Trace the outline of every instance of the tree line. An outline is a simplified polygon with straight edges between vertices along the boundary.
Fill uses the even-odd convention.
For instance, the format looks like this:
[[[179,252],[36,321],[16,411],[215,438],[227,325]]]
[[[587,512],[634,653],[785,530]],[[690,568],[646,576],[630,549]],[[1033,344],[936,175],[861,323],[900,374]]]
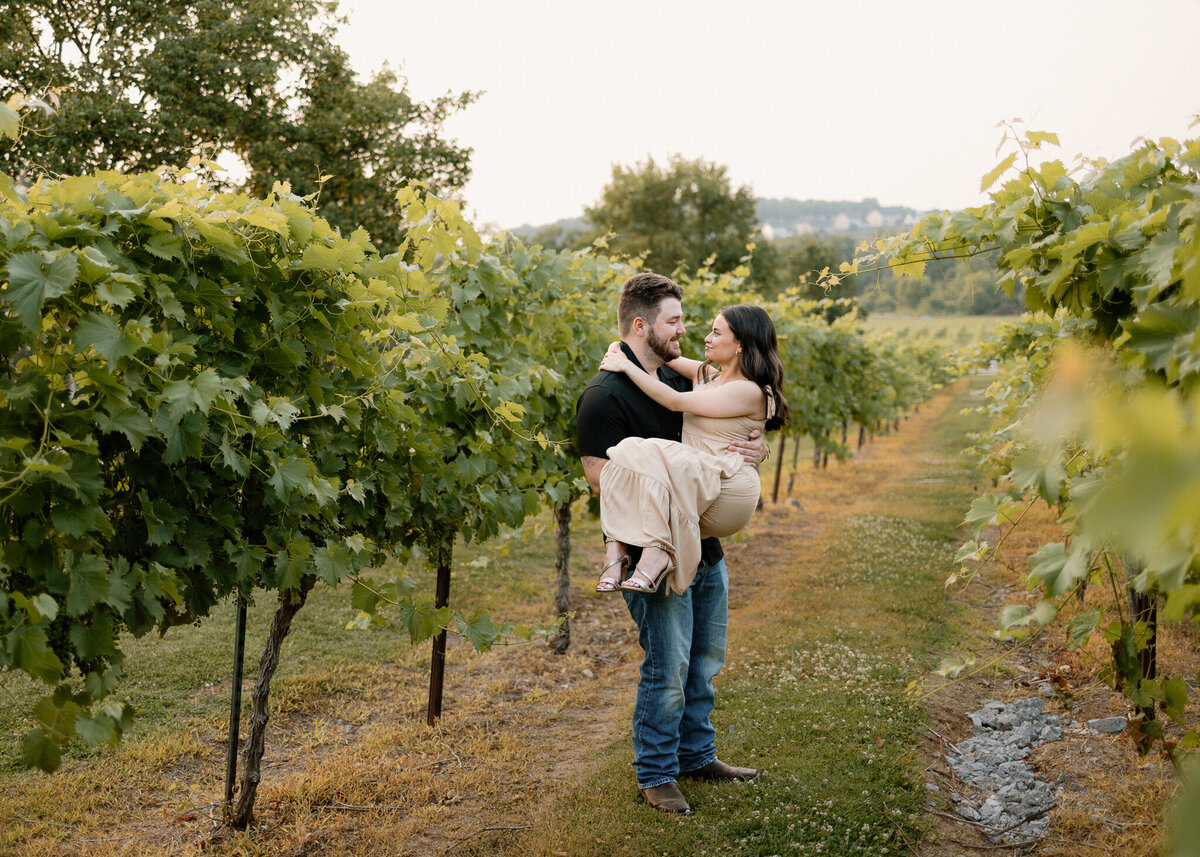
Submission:
[[[470,149],[445,138],[444,121],[476,100],[476,92],[451,93],[424,103],[411,98],[405,80],[387,66],[361,81],[335,38],[340,19],[335,4],[316,0],[200,0],[179,4],[158,4],[137,0],[88,0],[67,4],[46,0],[21,0],[0,23],[0,88],[55,99],[59,109],[41,117],[15,145],[0,153],[0,168],[22,183],[44,174],[72,175],[104,169],[135,171],[185,163],[197,153],[232,158],[233,170],[212,172],[214,186],[264,196],[284,177],[298,196],[314,196],[320,215],[345,233],[364,227],[380,248],[401,243],[399,210],[387,189],[414,180],[440,196],[455,197],[470,177]],[[725,165],[674,156],[660,164],[652,158],[634,165],[614,165],[610,181],[576,226],[552,225],[526,239],[549,249],[579,249],[604,240],[606,252],[663,272],[732,271],[744,262],[750,267],[749,282],[765,300],[796,286],[811,299],[857,297],[862,311],[926,314],[975,314],[1019,311],[1019,300],[997,290],[995,267],[983,261],[971,268],[949,269],[919,285],[895,282],[886,273],[869,281],[849,277],[829,292],[814,285],[818,272],[854,258],[856,238],[833,232],[770,238],[759,230],[760,207],[783,217],[787,201],[756,200],[748,186],[733,187]],[[898,210],[882,209],[889,224],[899,219]],[[122,23],[140,21],[136,39]]]

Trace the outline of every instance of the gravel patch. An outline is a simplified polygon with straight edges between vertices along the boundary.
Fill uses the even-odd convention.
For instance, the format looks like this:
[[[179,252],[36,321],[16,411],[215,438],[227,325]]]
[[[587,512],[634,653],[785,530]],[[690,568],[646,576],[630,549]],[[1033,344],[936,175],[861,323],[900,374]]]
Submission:
[[[1062,729],[1057,716],[1043,713],[1041,698],[1033,697],[1007,703],[986,701],[981,709],[969,715],[973,723],[972,736],[953,746],[945,757],[956,776],[979,791],[973,799],[949,790],[956,814],[980,827],[990,841],[997,844],[1027,845],[1044,835],[1050,824],[1050,811],[1056,804],[1056,785],[1040,779],[1025,760],[1036,746],[1062,738]]]

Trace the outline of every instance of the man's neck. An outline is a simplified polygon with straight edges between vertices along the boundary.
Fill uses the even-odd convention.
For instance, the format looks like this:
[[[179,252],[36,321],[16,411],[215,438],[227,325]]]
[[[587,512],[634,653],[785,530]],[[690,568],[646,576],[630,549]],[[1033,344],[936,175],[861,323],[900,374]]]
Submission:
[[[622,341],[632,352],[644,370],[653,375],[665,362],[662,358],[648,347],[644,341],[626,339]]]

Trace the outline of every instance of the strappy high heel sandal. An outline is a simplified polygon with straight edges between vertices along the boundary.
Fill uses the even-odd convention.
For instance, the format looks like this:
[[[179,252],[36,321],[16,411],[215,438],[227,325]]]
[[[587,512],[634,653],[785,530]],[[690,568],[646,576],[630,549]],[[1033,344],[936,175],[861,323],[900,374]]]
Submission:
[[[624,553],[616,559],[609,562],[603,566],[600,578],[595,587],[596,591],[602,593],[611,593],[619,591],[621,587],[621,580],[624,571],[629,561],[629,555]],[[608,570],[614,566],[619,566],[616,577],[606,577]],[[605,538],[605,544],[618,542],[614,539]]]
[[[655,578],[636,566],[631,576],[620,584],[619,589],[626,591],[645,594],[656,594],[666,579],[677,567],[673,562],[659,572]]]

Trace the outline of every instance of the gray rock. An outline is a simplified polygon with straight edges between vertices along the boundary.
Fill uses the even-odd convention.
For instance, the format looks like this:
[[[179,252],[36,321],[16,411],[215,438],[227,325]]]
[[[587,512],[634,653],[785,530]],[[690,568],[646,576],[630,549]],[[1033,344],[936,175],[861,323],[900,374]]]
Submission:
[[[975,727],[979,727],[994,728],[996,721],[996,711],[989,709],[983,709],[969,715]]]
[[[1030,721],[1026,721],[1015,725],[1013,729],[1013,735],[1011,740],[1018,746],[1023,747],[1033,745],[1040,733],[1040,725]]]
[[[1122,732],[1127,727],[1128,723],[1127,719],[1122,716],[1107,717],[1094,719],[1087,721],[1087,727],[1095,732],[1109,734],[1116,734]]]
[[[990,840],[999,844],[1028,844],[1045,833],[1049,826],[1048,810],[1055,805],[1054,789],[1050,784],[1037,779],[1034,772],[1024,760],[1037,745],[1062,738],[1062,730],[1058,716],[1044,714],[1042,700],[1036,696],[1006,704],[990,699],[980,710],[970,714],[974,734],[953,747],[944,757],[958,777],[984,793],[983,803],[976,808],[952,792],[957,812],[965,818],[979,822]]]

